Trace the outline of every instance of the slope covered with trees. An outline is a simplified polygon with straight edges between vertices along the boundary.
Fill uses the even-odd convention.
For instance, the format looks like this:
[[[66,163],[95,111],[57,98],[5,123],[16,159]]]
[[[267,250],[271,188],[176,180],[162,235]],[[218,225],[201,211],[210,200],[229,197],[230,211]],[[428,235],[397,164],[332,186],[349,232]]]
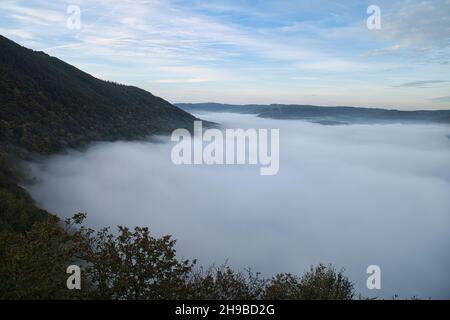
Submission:
[[[94,141],[108,141],[133,139],[155,134],[166,134],[177,128],[191,128],[195,117],[146,91],[138,88],[100,80],[56,58],[23,47],[0,35],[0,230],[9,230],[24,231],[35,222],[40,221],[49,214],[45,211],[37,208],[28,193],[18,185],[21,179],[20,169],[16,164],[25,157],[36,154],[44,155],[62,151],[67,148],[77,148]]]
[[[191,127],[195,118],[161,98],[139,88],[100,80],[54,57],[22,47],[0,35],[0,144],[6,147],[20,147],[30,151],[41,153],[50,153],[69,147],[76,147],[94,141],[129,139],[155,134],[164,134],[181,127]]]

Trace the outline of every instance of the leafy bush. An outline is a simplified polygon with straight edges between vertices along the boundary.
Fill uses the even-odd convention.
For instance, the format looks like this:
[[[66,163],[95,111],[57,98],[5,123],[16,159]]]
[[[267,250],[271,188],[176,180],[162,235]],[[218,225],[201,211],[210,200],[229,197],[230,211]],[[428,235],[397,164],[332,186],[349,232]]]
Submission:
[[[118,227],[118,231],[115,235],[106,228],[97,232],[86,227],[76,227],[85,219],[85,214],[78,214],[61,225],[56,216],[36,224],[30,230],[22,234],[3,231],[0,235],[0,298],[21,299],[68,299],[72,298],[93,299],[234,299],[353,299],[353,284],[341,271],[337,272],[332,266],[321,265],[313,267],[301,277],[289,274],[279,274],[270,280],[261,278],[259,273],[254,273],[249,270],[245,272],[237,272],[228,266],[195,269],[196,261],[180,260],[176,257],[175,242],[169,235],[158,238],[152,237],[148,228],[136,227],[133,231],[124,227]],[[67,290],[65,286],[67,277],[66,267],[71,264],[82,265],[82,290]]]
[[[331,265],[327,266],[320,264],[317,267],[311,266],[310,270],[305,273],[300,277],[290,274],[281,273],[275,276],[270,282],[266,289],[265,299],[286,299],[291,300],[295,299],[306,300],[348,300],[354,298],[354,285],[344,274],[344,270],[338,271]]]

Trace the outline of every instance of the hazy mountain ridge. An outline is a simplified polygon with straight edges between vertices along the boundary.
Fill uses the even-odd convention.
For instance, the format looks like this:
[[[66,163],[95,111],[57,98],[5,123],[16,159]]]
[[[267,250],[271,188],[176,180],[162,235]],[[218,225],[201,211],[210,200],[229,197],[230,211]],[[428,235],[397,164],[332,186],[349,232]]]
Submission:
[[[140,88],[100,80],[58,59],[41,52],[37,52],[23,47],[0,35],[0,145],[40,153],[51,153],[69,147],[78,147],[93,141],[110,141],[122,139],[132,139],[154,134],[166,134],[177,128],[184,127],[191,127],[195,117],[164,100]]]
[[[333,107],[329,107],[309,105],[284,105],[280,104],[262,105],[255,104],[245,105],[237,105],[213,103],[178,103],[177,106],[189,112],[203,111],[214,112],[226,112],[252,114],[265,118],[292,120],[305,120],[327,125],[356,123],[407,122],[422,122],[445,123],[450,123],[450,110],[433,110],[403,111],[392,109],[368,108],[339,106]]]

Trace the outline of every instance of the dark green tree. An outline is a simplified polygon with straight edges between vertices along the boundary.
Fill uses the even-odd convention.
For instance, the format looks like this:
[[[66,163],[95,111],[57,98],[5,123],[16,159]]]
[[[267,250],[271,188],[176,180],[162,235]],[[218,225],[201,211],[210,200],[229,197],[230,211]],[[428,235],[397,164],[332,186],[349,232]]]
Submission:
[[[306,272],[300,277],[295,275],[282,273],[277,275],[271,280],[266,289],[265,299],[314,300],[349,300],[354,298],[354,284],[344,274],[344,270],[337,271],[332,265],[326,266],[320,263],[317,267],[311,266],[310,270]]]
[[[188,277],[195,263],[188,260],[180,261],[176,258],[175,242],[169,235],[158,238],[152,237],[148,228],[136,227],[132,232],[129,228],[119,226],[117,236],[110,233],[108,227],[96,233],[94,230],[82,228],[77,235],[76,242],[78,253],[78,258],[84,262],[84,272],[89,279],[96,287],[94,298],[113,299],[178,299],[186,296],[188,288]]]

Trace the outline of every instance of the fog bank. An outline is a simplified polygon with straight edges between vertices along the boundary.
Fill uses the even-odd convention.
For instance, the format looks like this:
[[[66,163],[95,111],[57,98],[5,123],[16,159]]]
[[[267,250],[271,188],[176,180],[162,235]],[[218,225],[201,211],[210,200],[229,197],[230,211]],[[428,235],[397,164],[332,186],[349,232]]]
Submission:
[[[449,127],[434,125],[403,125],[399,124],[327,126],[300,121],[262,119],[249,115],[211,113],[198,115],[202,119],[218,122],[229,128],[280,128],[280,168],[276,176],[259,176],[259,165],[175,166],[170,159],[172,142],[120,142],[95,144],[83,152],[72,151],[65,155],[53,156],[39,163],[28,164],[36,182],[26,187],[41,206],[65,218],[79,211],[87,212],[89,226],[148,225],[155,235],[171,234],[178,240],[177,247],[179,254],[187,258],[200,258],[200,264],[222,263],[226,260],[235,268],[251,267],[269,277],[278,272],[301,273],[312,264],[329,263],[346,268],[346,273],[357,282],[357,290],[365,295],[389,297],[396,293],[403,297],[450,298],[450,150]],[[372,264],[380,265],[382,273],[382,290],[374,292],[365,289],[366,267]]]

